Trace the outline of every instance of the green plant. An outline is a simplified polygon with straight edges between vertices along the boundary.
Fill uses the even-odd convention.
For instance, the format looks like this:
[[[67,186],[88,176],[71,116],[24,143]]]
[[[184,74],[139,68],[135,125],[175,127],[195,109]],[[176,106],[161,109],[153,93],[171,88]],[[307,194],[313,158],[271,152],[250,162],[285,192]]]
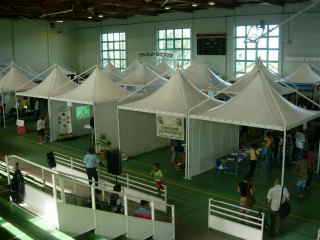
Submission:
[[[110,148],[111,144],[111,142],[105,134],[101,134],[99,137],[98,139],[97,137],[97,142],[96,142],[99,147],[101,150],[105,150],[109,148]]]

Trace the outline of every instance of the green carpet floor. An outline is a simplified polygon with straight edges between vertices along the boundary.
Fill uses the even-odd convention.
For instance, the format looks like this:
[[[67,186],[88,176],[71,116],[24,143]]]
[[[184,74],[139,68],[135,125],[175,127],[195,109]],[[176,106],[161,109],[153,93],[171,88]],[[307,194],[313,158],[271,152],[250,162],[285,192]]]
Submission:
[[[213,197],[231,202],[238,203],[238,194],[236,189],[239,178],[232,175],[217,175],[212,171],[193,178],[192,180],[184,180],[184,172],[178,172],[170,165],[170,153],[168,149],[162,149],[156,151],[144,154],[124,162],[124,170],[135,175],[150,178],[150,171],[154,162],[159,162],[164,173],[165,177],[165,181],[168,186],[168,195],[169,203],[176,204],[177,239],[233,239],[222,234],[207,230],[207,225],[208,199]],[[284,223],[283,232],[278,239],[315,239],[317,230],[320,226],[320,213],[318,201],[320,198],[320,189],[319,181],[315,181],[311,192],[302,200],[297,198],[295,192],[295,178],[293,173],[293,169],[287,169],[286,180],[292,196],[292,213],[289,219]],[[30,133],[25,136],[17,136],[15,129],[13,127],[0,130],[0,152],[6,152],[10,154],[17,154],[38,163],[42,164],[46,164],[46,153],[49,151],[56,151],[67,154],[71,154],[80,157],[86,152],[89,140],[88,137],[81,138],[48,144],[38,145],[35,133]],[[265,199],[267,191],[270,186],[272,179],[266,178],[263,170],[258,168],[255,179],[257,204],[254,208],[263,210],[267,208]],[[273,178],[280,176],[280,169],[275,169],[272,174]]]

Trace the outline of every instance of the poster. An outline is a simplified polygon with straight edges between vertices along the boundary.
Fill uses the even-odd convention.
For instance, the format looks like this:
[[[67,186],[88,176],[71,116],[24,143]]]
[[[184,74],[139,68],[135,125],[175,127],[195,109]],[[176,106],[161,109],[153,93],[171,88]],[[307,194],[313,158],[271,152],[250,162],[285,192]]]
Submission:
[[[71,112],[69,108],[68,110],[60,112],[58,115],[58,128],[59,136],[61,137],[65,136],[72,135],[72,127],[71,116]]]
[[[171,116],[157,114],[156,116],[157,136],[171,139],[184,141],[185,129],[185,123],[184,118],[180,118]]]

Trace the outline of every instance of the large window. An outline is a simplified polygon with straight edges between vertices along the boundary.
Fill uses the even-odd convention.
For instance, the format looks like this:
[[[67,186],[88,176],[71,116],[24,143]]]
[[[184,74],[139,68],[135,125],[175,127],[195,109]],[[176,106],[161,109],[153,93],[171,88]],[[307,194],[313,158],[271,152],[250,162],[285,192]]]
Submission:
[[[163,29],[158,31],[157,38],[157,50],[160,52],[172,53],[174,58],[169,58],[167,61],[170,66],[174,69],[178,66],[185,68],[190,64],[191,60],[191,28],[180,28],[178,29]]]
[[[102,63],[104,67],[110,62],[111,63],[118,69],[122,71],[126,69],[127,65],[127,60],[126,39],[126,33],[124,32],[113,32],[109,33],[103,33],[101,38],[102,38],[101,46],[102,48]]]
[[[267,25],[263,28],[258,26],[248,25],[236,26],[236,35],[235,42],[236,40],[235,73],[237,77],[238,77],[250,71],[253,67],[257,59],[260,58],[270,71],[271,70],[277,73],[279,72],[279,59],[280,51],[279,47],[280,43],[279,38],[279,29],[277,25]],[[255,41],[258,37],[263,36],[261,35],[266,34],[262,37]]]

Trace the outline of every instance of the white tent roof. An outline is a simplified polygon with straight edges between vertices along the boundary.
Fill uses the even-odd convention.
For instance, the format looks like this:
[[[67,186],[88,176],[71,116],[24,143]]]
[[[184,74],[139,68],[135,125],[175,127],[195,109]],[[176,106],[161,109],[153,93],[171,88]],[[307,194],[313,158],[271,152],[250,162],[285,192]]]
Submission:
[[[228,86],[229,88],[232,84],[224,80],[213,71],[209,70],[212,76],[210,80],[210,83],[209,88],[213,90],[215,92],[220,91],[227,88]]]
[[[200,89],[208,89],[209,85],[209,82],[212,78],[212,74],[208,71],[210,70],[210,66],[208,64],[196,63],[192,63],[188,68],[183,71],[183,76],[190,81],[197,87]]]
[[[21,92],[16,95],[47,99],[52,97],[57,96],[69,91],[77,86],[78,85],[71,80],[65,75],[65,70],[59,66],[55,65],[48,76],[41,83],[35,87],[29,90],[22,92]]]
[[[239,78],[236,82],[229,87],[222,91],[224,93],[230,95],[236,95],[240,93],[255,76],[256,76],[257,72],[261,71],[264,72],[266,78],[268,78],[275,89],[282,95],[286,95],[294,92],[294,90],[290,88],[286,87],[282,85],[277,80],[276,76],[269,72],[265,66],[261,63],[260,64],[256,64],[252,70],[248,73]]]
[[[165,62],[162,62],[160,63],[154,68],[157,73],[162,76],[166,76],[170,77],[174,74],[174,70]]]
[[[208,99],[208,97],[202,93],[191,84],[188,80],[184,78],[180,71],[177,71],[175,75],[171,77],[169,81],[157,91],[145,98],[141,100],[127,104],[118,106],[121,109],[152,113],[157,113],[185,117],[188,113],[191,108]],[[220,101],[216,101],[216,106],[220,104]]]
[[[304,84],[320,84],[320,76],[315,72],[313,70],[308,64],[304,63],[305,64],[300,65],[298,69],[293,73],[285,78],[283,80],[289,83]]]
[[[145,65],[136,60],[130,65],[126,71],[122,74],[123,78],[120,83],[121,85],[138,86],[142,86],[155,79],[159,77],[154,73]]]
[[[251,78],[246,87],[236,96],[229,101],[222,105],[200,114],[195,114],[191,116],[192,118],[225,123],[270,129],[277,130],[281,130],[290,129],[300,125],[305,122],[320,116],[320,112],[311,111],[300,108],[291,103],[281,96],[275,88],[270,79],[268,79],[263,71],[258,71],[255,76]]]
[[[10,68],[5,75],[1,78],[0,83],[0,92],[12,92],[23,91],[31,88],[35,86],[36,86],[36,84],[27,78],[25,74],[21,71],[13,64],[12,64]]]
[[[110,63],[108,63],[106,67],[105,66],[104,71],[108,74],[112,81],[117,82],[122,80],[121,76],[121,72],[117,69],[116,69],[114,65]]]
[[[113,83],[108,74],[98,67],[96,67],[89,77],[78,87],[62,95],[51,98],[55,100],[85,104],[94,104],[107,102],[116,101],[129,94],[123,89],[114,83]]]

